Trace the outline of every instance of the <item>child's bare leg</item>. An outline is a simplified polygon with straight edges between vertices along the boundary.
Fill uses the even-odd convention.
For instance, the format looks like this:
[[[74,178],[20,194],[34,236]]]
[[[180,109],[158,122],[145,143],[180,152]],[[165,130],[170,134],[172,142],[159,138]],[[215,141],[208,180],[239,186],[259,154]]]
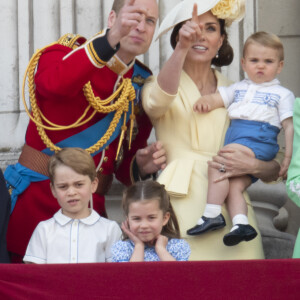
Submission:
[[[218,182],[214,182],[219,179],[221,174],[219,170],[208,166],[208,183],[207,204],[203,216],[210,218],[214,218],[221,214],[221,207],[224,202],[230,191],[231,179],[225,179]],[[253,157],[255,156],[251,149],[239,144],[230,144],[223,147],[223,149],[227,147],[240,149],[241,150]],[[202,218],[198,220],[197,224],[201,225],[204,222]],[[241,189],[245,189],[246,187],[241,186]],[[247,187],[251,184],[251,180],[249,184]],[[247,216],[247,211],[245,213]],[[247,206],[244,207],[247,209]],[[248,178],[248,176],[245,177]],[[241,195],[242,197],[242,192]]]
[[[208,185],[207,202],[208,204],[212,204],[221,205],[224,203],[227,196],[229,192],[229,180],[227,179],[221,180],[223,181],[216,182],[214,181],[220,177],[220,171],[215,169],[216,168],[208,167]]]
[[[248,211],[247,204],[244,198],[243,193],[251,184],[251,177],[247,175],[239,177],[233,178],[230,180],[230,184],[228,196],[226,201],[229,214],[232,220],[235,216],[239,215],[243,215],[247,216]]]
[[[251,177],[247,175],[231,178],[229,184],[229,191],[228,196],[226,201],[229,214],[232,219],[238,215],[243,215],[247,217],[247,213],[248,211],[246,202],[243,196],[243,192],[251,185]],[[245,146],[238,144],[230,144],[224,147],[235,148],[241,150],[252,158],[256,156],[251,149]]]
[[[249,241],[253,239],[257,236],[256,230],[249,224],[247,214],[248,213],[247,204],[244,198],[243,193],[252,183],[250,175],[246,175],[230,179],[229,184],[229,191],[228,196],[226,201],[229,214],[232,220],[233,227],[229,233],[225,235],[223,240],[225,245],[230,246],[236,245],[242,241]],[[249,156],[254,156],[254,154],[249,148]]]
[[[187,231],[187,234],[192,235],[198,235],[208,231],[219,229],[223,228],[226,224],[225,220],[221,212],[221,208],[228,194],[229,188],[229,180],[227,179],[223,180],[219,182],[214,181],[220,177],[220,171],[210,167],[208,167],[208,186],[207,203],[203,214],[201,218],[197,221],[197,225]]]

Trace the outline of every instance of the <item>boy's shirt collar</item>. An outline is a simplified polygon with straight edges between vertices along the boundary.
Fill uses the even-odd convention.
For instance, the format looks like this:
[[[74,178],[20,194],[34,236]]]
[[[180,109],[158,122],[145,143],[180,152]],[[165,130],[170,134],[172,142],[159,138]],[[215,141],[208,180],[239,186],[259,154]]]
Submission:
[[[249,84],[260,86],[262,86],[266,87],[276,85],[280,85],[280,81],[276,78],[271,81],[258,84],[247,78],[243,80],[245,81],[245,82]]]
[[[86,225],[92,225],[96,223],[99,220],[100,216],[96,211],[92,210],[91,214],[87,217],[82,219],[73,219],[67,216],[62,213],[62,209],[61,208],[58,212],[57,211],[53,217],[58,224],[62,226],[64,226],[70,222],[77,220],[77,221],[81,222]]]

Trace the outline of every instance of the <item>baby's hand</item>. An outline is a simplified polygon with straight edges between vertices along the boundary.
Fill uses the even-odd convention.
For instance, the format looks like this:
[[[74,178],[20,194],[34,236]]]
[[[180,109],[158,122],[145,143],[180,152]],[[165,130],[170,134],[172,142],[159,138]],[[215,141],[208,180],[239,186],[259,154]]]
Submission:
[[[287,173],[288,169],[291,159],[290,157],[285,157],[281,165],[281,167],[279,173],[279,177],[283,177],[281,178],[285,179],[287,178]]]
[[[143,242],[135,235],[131,232],[128,224],[128,223],[127,219],[126,221],[122,222],[121,228],[123,231],[128,237],[135,245],[139,244],[143,244]]]
[[[201,99],[200,97],[194,105],[193,108],[195,112],[202,113],[207,113],[211,111],[211,107],[209,103],[205,100],[205,97],[201,97]]]

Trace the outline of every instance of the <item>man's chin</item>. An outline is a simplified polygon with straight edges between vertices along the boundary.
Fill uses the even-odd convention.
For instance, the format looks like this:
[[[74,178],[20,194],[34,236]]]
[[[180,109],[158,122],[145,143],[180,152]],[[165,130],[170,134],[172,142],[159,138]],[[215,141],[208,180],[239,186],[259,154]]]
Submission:
[[[125,51],[133,57],[137,57],[137,56],[145,54],[148,50],[150,48],[144,45],[144,44],[142,45],[134,43],[133,44],[125,45],[127,46],[123,48],[125,53]],[[121,46],[122,48],[122,45]]]

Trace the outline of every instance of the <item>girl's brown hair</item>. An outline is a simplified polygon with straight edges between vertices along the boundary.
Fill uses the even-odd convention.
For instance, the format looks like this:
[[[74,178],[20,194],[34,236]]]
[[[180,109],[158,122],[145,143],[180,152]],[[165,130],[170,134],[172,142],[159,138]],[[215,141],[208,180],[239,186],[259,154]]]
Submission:
[[[220,35],[224,37],[222,45],[219,50],[218,55],[218,57],[214,57],[212,60],[211,64],[212,64],[218,67],[226,66],[230,65],[233,59],[234,55],[233,50],[228,40],[228,35],[225,26],[225,20],[222,19],[218,19],[220,26]],[[177,24],[172,31],[170,40],[172,48],[175,49],[177,43],[177,39],[179,31],[182,26],[185,22],[184,22]]]
[[[170,217],[166,225],[163,226],[161,234],[169,238],[180,238],[180,233],[178,221],[170,201],[170,197],[164,187],[165,186],[153,181],[145,181],[141,182],[138,182],[129,187],[124,191],[123,195],[122,204],[123,210],[127,218],[129,212],[129,208],[130,204],[136,202],[141,201],[145,201],[158,200],[160,209],[162,210],[163,214],[170,213]]]
[[[93,159],[89,153],[83,149],[74,147],[75,148],[64,148],[52,156],[49,161],[48,166],[49,175],[51,183],[53,184],[55,177],[55,171],[58,166],[63,165],[69,167],[79,174],[83,175],[87,175],[93,182],[97,175],[96,172],[95,164]]]

